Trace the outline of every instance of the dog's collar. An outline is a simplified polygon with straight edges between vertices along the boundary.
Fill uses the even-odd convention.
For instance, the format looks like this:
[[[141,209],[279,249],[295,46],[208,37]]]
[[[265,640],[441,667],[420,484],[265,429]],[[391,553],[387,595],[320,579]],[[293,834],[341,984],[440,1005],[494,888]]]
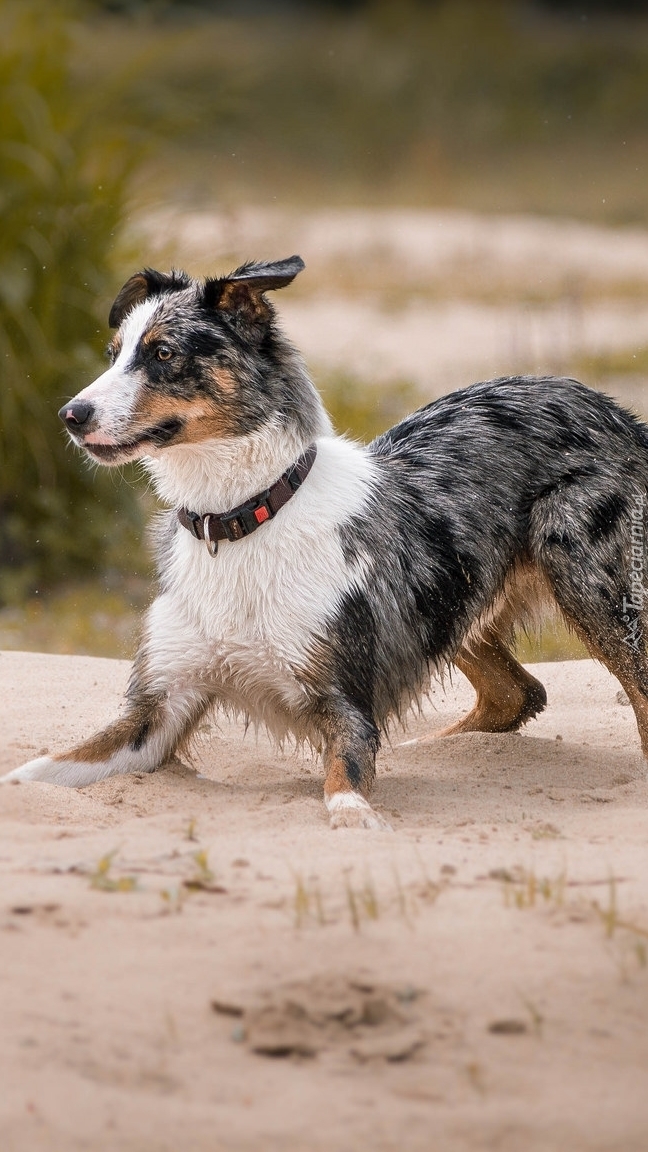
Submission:
[[[316,444],[312,444],[306,451],[273,485],[227,513],[209,513],[201,515],[183,508],[177,511],[178,521],[198,540],[204,540],[211,555],[216,556],[219,540],[236,541],[252,533],[262,524],[273,517],[292,497],[306,478],[315,460],[317,452]]]

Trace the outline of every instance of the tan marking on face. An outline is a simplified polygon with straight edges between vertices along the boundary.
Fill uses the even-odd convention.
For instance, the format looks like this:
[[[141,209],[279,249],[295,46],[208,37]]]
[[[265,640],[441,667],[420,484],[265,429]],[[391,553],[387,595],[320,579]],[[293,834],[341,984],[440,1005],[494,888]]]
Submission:
[[[142,343],[147,346],[147,347],[156,342],[164,342],[164,340],[169,338],[163,326],[159,325],[153,325],[145,332],[142,338]]]
[[[123,344],[122,339],[119,333],[116,333],[113,337],[109,344],[109,348],[114,359],[116,359],[120,352]]]
[[[205,397],[186,399],[147,391],[140,398],[134,414],[137,423],[148,427],[170,419],[180,419],[184,421],[184,427],[175,443],[197,443],[207,439],[228,437],[236,434],[237,426],[229,409]]]
[[[219,391],[223,392],[229,395],[233,395],[237,393],[239,385],[233,373],[228,369],[220,367],[214,367],[209,370],[211,376]]]

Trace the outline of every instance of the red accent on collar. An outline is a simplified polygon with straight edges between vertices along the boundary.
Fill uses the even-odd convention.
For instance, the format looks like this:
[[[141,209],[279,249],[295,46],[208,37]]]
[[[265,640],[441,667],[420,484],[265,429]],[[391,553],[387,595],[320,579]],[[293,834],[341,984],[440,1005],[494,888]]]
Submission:
[[[182,508],[177,511],[178,520],[196,539],[205,541],[212,556],[216,556],[219,540],[235,541],[249,535],[267,520],[272,519],[276,514],[292,497],[306,478],[315,460],[317,452],[316,444],[312,444],[300,458],[270,487],[228,513],[209,513],[201,515]]]

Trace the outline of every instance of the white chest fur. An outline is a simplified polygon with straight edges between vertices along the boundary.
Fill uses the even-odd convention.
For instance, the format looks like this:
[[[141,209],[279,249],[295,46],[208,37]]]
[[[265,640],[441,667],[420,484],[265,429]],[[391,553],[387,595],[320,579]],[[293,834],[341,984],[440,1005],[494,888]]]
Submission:
[[[333,615],[345,589],[365,582],[363,562],[346,563],[337,528],[349,518],[361,512],[373,489],[374,465],[363,449],[336,437],[319,439],[317,460],[302,488],[276,516],[243,541],[220,543],[216,557],[209,556],[206,546],[181,529],[177,532],[166,580],[169,591],[168,601],[188,622],[200,660],[223,703],[248,714],[254,722],[264,723],[281,738],[304,702],[302,674],[308,667],[313,638],[324,634],[327,619]]]

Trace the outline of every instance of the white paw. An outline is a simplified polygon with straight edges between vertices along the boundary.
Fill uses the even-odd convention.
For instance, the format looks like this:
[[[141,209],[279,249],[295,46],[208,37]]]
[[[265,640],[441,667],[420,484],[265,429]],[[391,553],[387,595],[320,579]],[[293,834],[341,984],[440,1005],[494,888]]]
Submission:
[[[357,792],[350,791],[335,793],[324,799],[330,816],[330,825],[331,829],[344,828],[363,828],[367,829],[393,831],[391,825],[379,814],[375,811],[361,794]]]
[[[28,762],[4,775],[0,779],[0,783],[6,783],[39,780],[48,780],[50,772],[55,765],[55,763],[50,757],[44,756]]]
[[[0,778],[0,784],[4,783],[38,781],[62,786],[77,787],[92,783],[107,774],[105,770],[105,763],[96,763],[78,762],[70,760],[55,760],[47,756],[43,756],[28,762],[5,775]]]

